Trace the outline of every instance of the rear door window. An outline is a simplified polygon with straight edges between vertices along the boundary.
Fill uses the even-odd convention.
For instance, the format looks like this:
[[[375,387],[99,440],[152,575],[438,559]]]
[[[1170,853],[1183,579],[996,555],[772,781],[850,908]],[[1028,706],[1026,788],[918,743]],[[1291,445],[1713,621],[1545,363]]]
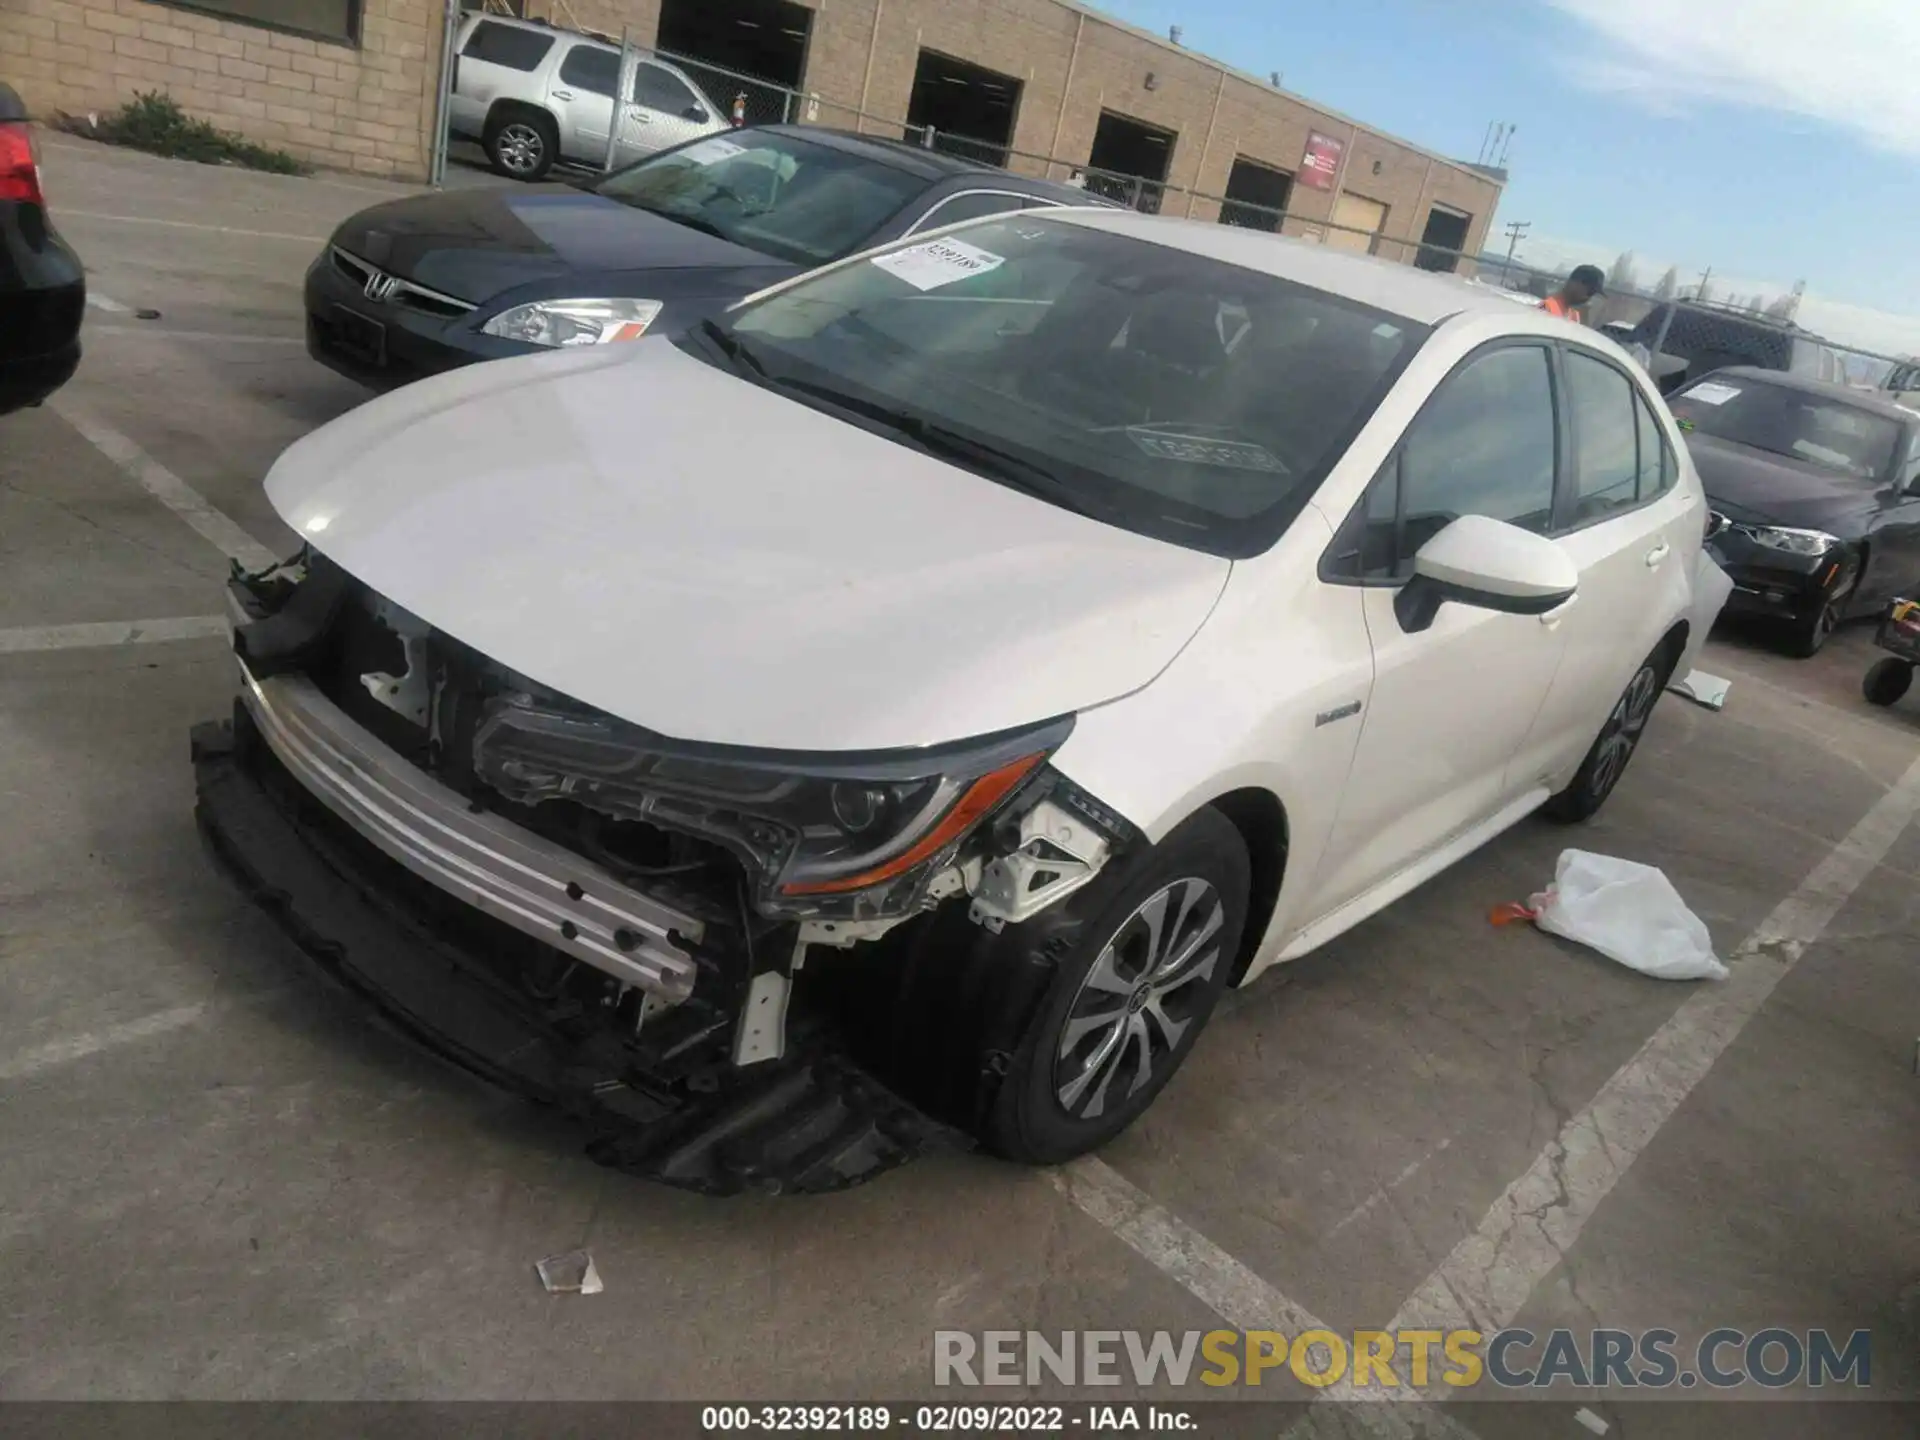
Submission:
[[[558,79],[566,85],[611,99],[617,88],[620,59],[618,54],[589,45],[575,45],[568,53],[558,72]]]
[[[554,36],[489,21],[482,21],[474,29],[461,53],[463,58],[500,65],[517,71],[530,72],[538,67],[554,44]]]
[[[632,100],[636,103],[650,109],[677,116],[696,106],[698,102],[692,90],[672,73],[654,64],[640,62],[636,67],[633,85]]]
[[[1639,440],[1632,385],[1624,374],[1602,361],[1571,350],[1566,357],[1568,407],[1574,444],[1574,506],[1571,522],[1577,526],[1639,503]]]

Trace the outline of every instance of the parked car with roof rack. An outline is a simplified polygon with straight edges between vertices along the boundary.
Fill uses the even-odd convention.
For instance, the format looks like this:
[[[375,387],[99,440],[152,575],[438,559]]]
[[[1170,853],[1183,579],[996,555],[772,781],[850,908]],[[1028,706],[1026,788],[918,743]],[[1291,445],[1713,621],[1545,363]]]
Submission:
[[[622,342],[690,325],[769,285],[871,246],[982,215],[1066,206],[1113,208],[1066,184],[1035,179],[896,141],[809,126],[763,126],[693,140],[579,187],[459,189],[377,205],[345,220],[310,267],[305,282],[308,350],[321,363],[375,388],[386,388],[466,363],[559,348]]]
[[[1663,393],[1669,393],[1712,371],[1733,366],[1748,366],[1834,384],[1845,383],[1846,370],[1839,352],[1816,336],[1791,323],[1730,306],[1698,301],[1670,301],[1657,304],[1622,339],[1625,348],[1652,374]]]
[[[620,47],[601,38],[532,20],[478,13],[467,17],[459,32],[448,114],[451,133],[480,141],[497,173],[522,181],[540,181],[557,162],[570,161],[600,169],[606,164],[611,125],[620,117],[614,164],[624,164],[684,141],[729,129],[729,119],[688,72],[652,52],[638,51],[622,94]]]

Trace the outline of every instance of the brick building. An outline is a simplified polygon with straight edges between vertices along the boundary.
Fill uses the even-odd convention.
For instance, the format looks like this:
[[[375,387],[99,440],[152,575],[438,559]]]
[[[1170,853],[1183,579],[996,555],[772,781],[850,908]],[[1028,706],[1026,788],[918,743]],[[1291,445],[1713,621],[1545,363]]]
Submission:
[[[733,88],[730,71],[762,76],[793,91],[793,117],[876,131],[923,124],[1021,170],[1063,176],[1077,166],[1138,176],[1163,212],[1228,219],[1272,228],[1271,209],[1287,211],[1286,230],[1399,259],[1444,264],[1440,249],[1478,252],[1492,223],[1502,177],[1399,140],[1069,0],[509,0],[555,23],[603,31],[723,68],[699,72],[717,98]],[[0,71],[38,110],[112,109],[138,90],[165,89],[191,112],[322,165],[411,179],[426,175],[433,147],[443,0],[194,0],[191,6],[145,0],[0,0]],[[1314,220],[1353,228],[1319,231]]]

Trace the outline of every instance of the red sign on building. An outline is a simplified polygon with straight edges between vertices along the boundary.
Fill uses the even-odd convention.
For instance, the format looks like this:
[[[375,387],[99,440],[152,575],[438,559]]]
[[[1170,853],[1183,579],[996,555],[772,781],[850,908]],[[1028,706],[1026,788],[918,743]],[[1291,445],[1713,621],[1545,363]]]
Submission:
[[[1334,187],[1339,171],[1344,145],[1342,141],[1317,132],[1310,132],[1305,150],[1295,182],[1313,189],[1330,190]]]

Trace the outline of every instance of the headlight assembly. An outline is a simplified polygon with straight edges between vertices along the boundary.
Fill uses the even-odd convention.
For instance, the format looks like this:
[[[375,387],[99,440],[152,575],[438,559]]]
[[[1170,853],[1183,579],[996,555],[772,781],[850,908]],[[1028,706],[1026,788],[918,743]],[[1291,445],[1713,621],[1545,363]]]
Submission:
[[[602,814],[694,834],[719,842],[741,858],[755,882],[755,906],[764,914],[791,917],[882,918],[905,914],[918,902],[927,880],[1036,773],[1071,730],[1071,719],[978,741],[868,760],[742,751],[742,757],[678,746],[606,716],[548,708],[520,694],[495,705],[473,739],[475,773],[517,804],[569,799]]]
[[[1840,545],[1841,541],[1835,536],[1821,531],[1788,527],[1746,526],[1741,528],[1757,544],[1792,554],[1817,557]]]
[[[515,306],[485,321],[481,333],[548,347],[586,346],[642,338],[663,307],[663,302],[647,299],[597,298],[567,298],[535,301]]]

